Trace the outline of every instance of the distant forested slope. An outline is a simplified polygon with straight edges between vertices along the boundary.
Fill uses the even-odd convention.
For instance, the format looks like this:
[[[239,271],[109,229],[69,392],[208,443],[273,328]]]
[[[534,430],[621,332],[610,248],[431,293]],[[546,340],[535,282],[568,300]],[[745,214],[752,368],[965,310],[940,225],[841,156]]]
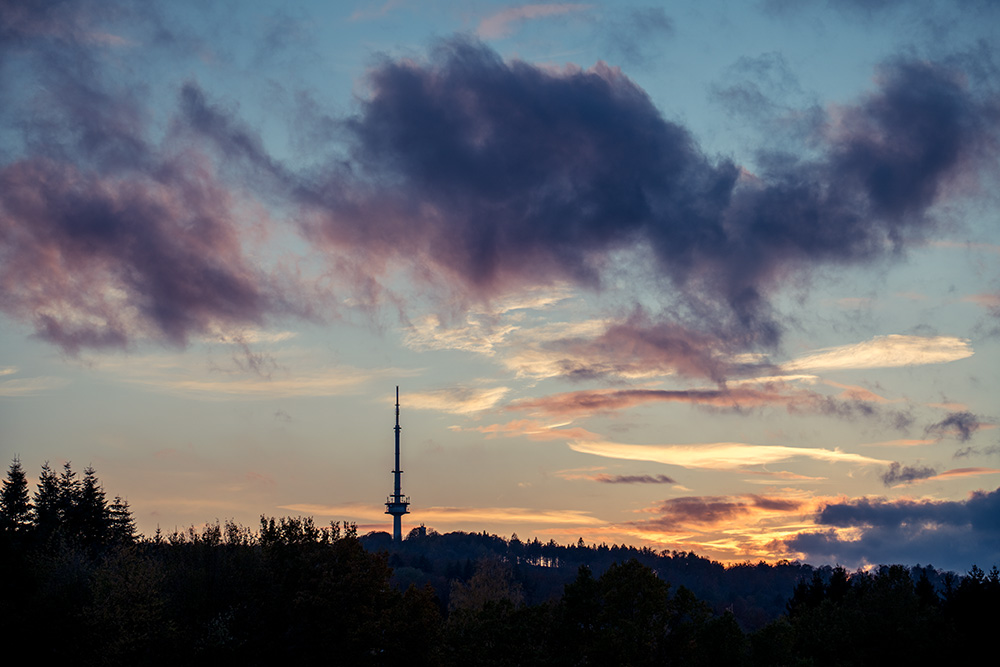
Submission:
[[[437,533],[418,527],[397,545],[383,532],[359,537],[353,524],[317,526],[311,518],[263,518],[255,530],[229,521],[147,538],[136,534],[128,504],[119,497],[109,502],[93,468],[79,478],[68,463],[59,474],[44,465],[36,493],[30,495],[18,460],[13,461],[0,493],[0,566],[6,578],[0,590],[0,628],[11,644],[30,648],[32,660],[90,665],[244,664],[451,665],[851,665],[971,661],[995,624],[1000,603],[1000,572],[973,567],[966,576],[895,565],[855,572],[788,562],[727,567],[690,553],[663,552],[619,546],[526,542],[483,533]]]

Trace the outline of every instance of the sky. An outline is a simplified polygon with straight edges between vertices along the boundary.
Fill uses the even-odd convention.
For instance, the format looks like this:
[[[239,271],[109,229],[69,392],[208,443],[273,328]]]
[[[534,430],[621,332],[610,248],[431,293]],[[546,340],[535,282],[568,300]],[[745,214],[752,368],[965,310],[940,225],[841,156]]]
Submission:
[[[1000,5],[986,0],[516,3],[391,0],[381,2],[0,1],[0,456],[20,459],[33,483],[43,462],[95,468],[109,496],[125,496],[146,536],[229,519],[254,527],[262,514],[357,522],[359,531],[392,530],[383,500],[392,490],[394,401],[399,386],[404,491],[412,502],[402,528],[478,531],[545,541],[627,544],[695,553],[724,562],[791,559],[857,568],[879,563],[929,564],[962,572],[1000,562],[1000,223],[997,182],[1000,174]]]

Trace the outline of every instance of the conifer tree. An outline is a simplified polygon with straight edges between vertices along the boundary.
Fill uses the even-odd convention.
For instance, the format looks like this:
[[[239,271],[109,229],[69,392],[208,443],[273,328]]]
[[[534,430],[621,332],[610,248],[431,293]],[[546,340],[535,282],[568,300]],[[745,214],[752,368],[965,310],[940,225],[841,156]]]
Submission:
[[[111,539],[115,542],[120,543],[130,543],[134,541],[136,537],[136,526],[128,502],[119,495],[116,495],[109,508],[110,526]]]
[[[104,491],[96,476],[96,472],[92,466],[88,466],[85,470],[74,511],[77,525],[71,527],[79,538],[86,544],[95,545],[105,543],[111,539],[111,518]]]
[[[71,462],[67,461],[63,467],[63,471],[58,478],[58,495],[57,506],[60,523],[64,526],[78,524],[77,510],[79,505],[81,490],[81,483],[76,472],[72,470]]]
[[[60,492],[59,479],[46,461],[43,465],[34,497],[34,511],[35,523],[39,536],[42,541],[46,540],[57,531],[60,525]]]
[[[9,468],[7,477],[4,481],[0,495],[0,531],[9,535],[19,535],[28,532],[31,527],[31,509],[26,476],[21,466],[19,458],[15,456]]]

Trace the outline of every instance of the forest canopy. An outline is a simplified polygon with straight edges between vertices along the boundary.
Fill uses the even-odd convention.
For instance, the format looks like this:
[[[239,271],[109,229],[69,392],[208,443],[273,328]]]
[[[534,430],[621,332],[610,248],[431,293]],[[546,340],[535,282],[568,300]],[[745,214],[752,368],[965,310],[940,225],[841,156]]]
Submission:
[[[270,664],[278,660],[333,661],[349,664],[538,665],[626,664],[631,665],[856,665],[905,661],[925,662],[968,655],[990,624],[1000,600],[1000,572],[973,567],[964,577],[927,567],[887,565],[855,572],[794,562],[743,564],[727,567],[695,554],[610,545],[565,545],[480,533],[438,533],[420,525],[397,543],[385,532],[359,536],[354,524],[316,525],[311,517],[262,517],[256,530],[228,521],[147,537],[137,534],[127,501],[117,496],[110,502],[92,466],[78,476],[68,461],[58,473],[45,462],[32,495],[19,459],[13,459],[0,493],[0,565],[9,578],[0,597],[0,622],[41,657],[71,659],[82,664],[196,664],[237,659],[247,664]]]

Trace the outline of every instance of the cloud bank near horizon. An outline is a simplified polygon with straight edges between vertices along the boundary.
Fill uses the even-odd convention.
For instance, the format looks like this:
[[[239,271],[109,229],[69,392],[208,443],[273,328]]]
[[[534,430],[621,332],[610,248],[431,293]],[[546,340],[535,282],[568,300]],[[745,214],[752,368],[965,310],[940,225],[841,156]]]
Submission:
[[[984,565],[1000,562],[1000,489],[993,491],[975,491],[966,500],[952,501],[864,498],[825,505],[816,515],[816,523],[830,528],[816,532],[804,532],[784,541],[790,550],[804,554],[806,558],[843,563],[850,566],[881,563],[913,562],[913,554],[920,554],[927,564],[963,571],[979,559],[986,558]],[[846,528],[857,534],[852,536],[838,532]]]

